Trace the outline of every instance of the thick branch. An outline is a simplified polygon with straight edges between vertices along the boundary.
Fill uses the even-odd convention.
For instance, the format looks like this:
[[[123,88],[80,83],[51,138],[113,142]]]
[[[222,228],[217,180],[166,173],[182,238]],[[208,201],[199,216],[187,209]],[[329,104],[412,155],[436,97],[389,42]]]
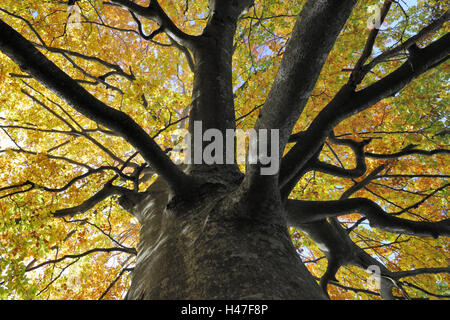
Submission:
[[[443,220],[438,222],[421,222],[403,219],[389,215],[378,205],[374,202],[364,198],[354,198],[334,201],[310,201],[288,200],[286,204],[288,211],[298,212],[296,218],[298,224],[312,222],[328,218],[340,216],[352,213],[360,213],[365,215],[368,219],[371,226],[390,232],[414,235],[419,236],[430,236],[436,238],[440,236],[450,236],[450,219]]]
[[[377,167],[366,176],[365,178],[348,189],[341,195],[340,199],[348,199],[351,195],[360,190],[366,186],[373,180],[377,177],[377,175],[385,168],[384,164]]]
[[[136,23],[138,27],[139,34],[143,39],[154,42],[153,38],[157,35],[164,32],[164,28],[160,27],[147,36],[145,33],[142,24],[138,17],[133,13],[135,12],[130,11],[130,13],[132,17]],[[174,46],[184,54],[186,58],[189,67],[192,72],[194,72],[195,64],[191,54],[188,49],[176,41],[169,37],[173,46]]]
[[[352,11],[356,1],[352,0],[338,1],[308,0],[304,6],[296,22],[271,90],[255,126],[256,129],[280,129],[280,137],[279,154],[282,154],[293,127],[305,106],[327,57],[333,46],[340,32]],[[248,171],[248,175],[257,175],[259,171],[259,165],[250,165]]]
[[[141,6],[132,2],[128,0],[111,0],[111,2],[129,10],[129,11],[151,20],[157,23],[160,27],[160,32],[164,32],[172,39],[182,45],[192,50],[194,47],[194,40],[196,37],[188,35],[179,29],[167,15],[156,0],[150,0],[148,7]]]
[[[422,155],[430,156],[438,154],[450,154],[450,150],[444,149],[425,150],[415,149],[415,145],[411,145],[406,147],[400,151],[395,153],[389,154],[381,154],[366,152],[365,155],[367,157],[379,159],[391,159],[398,158],[404,156],[417,154]]]
[[[354,178],[359,177],[365,174],[367,167],[365,161],[365,157],[364,148],[369,142],[370,144],[370,139],[359,142],[349,139],[336,139],[333,137],[329,138],[333,143],[343,145],[349,146],[354,151],[356,159],[356,165],[354,169],[347,169],[340,167],[335,166],[321,161],[315,161],[311,169],[317,171],[322,172],[336,176],[346,178]]]
[[[288,223],[304,231],[312,240],[316,242],[327,258],[328,262],[327,270],[321,280],[321,286],[326,293],[327,285],[331,280],[335,280],[335,275],[341,266],[346,265],[355,265],[365,269],[372,265],[378,265],[384,274],[390,274],[389,270],[381,263],[372,257],[353,242],[349,236],[349,232],[341,227],[336,218],[326,219],[305,223],[299,223],[297,216],[305,212],[297,212],[295,208],[286,209]],[[376,175],[384,169],[383,165],[373,170],[366,178],[359,182],[342,194],[341,199],[346,199],[369,183]],[[389,280],[381,277],[381,296],[385,299],[393,299],[392,290],[393,283]]]
[[[350,84],[344,85],[338,93],[333,99],[319,114],[314,120],[306,131],[302,135],[301,143],[296,143],[283,159],[280,176],[280,185],[284,184],[302,168],[317,151],[335,126],[342,121],[347,118],[366,109],[385,98],[392,96],[403,88],[410,82],[422,74],[438,65],[446,60],[450,52],[450,34],[447,34],[425,48],[421,49],[414,59],[410,59],[397,69],[382,79],[362,90],[354,93],[354,86]]]
[[[337,139],[332,135],[330,135],[330,139],[336,143],[350,146],[355,153],[356,159],[356,165],[354,169],[347,169],[329,164],[318,160],[319,155],[321,151],[321,147],[316,153],[307,163],[280,188],[282,199],[286,199],[304,174],[312,170],[315,170],[321,172],[344,178],[350,178],[359,177],[365,174],[367,167],[365,161],[364,148],[370,141],[369,139],[358,142],[348,139]],[[301,132],[291,136],[292,141],[300,141],[303,134],[303,132]],[[380,173],[383,168],[379,168],[374,176],[371,174],[368,175],[369,181],[375,178],[376,174]],[[361,183],[366,180],[365,178]]]
[[[364,73],[366,73],[372,69],[378,64],[391,58],[403,52],[410,47],[423,38],[427,35],[436,31],[443,27],[443,26],[450,18],[450,10],[447,10],[441,17],[422,29],[415,35],[408,39],[403,43],[380,54],[367,64],[362,67]]]
[[[449,273],[450,273],[450,267],[439,267],[437,268],[422,268],[413,270],[403,271],[394,272],[392,275],[393,278],[397,279],[414,276],[425,274]]]
[[[174,191],[180,191],[189,184],[187,176],[180,170],[176,166],[150,137],[146,133],[143,129],[126,114],[108,106],[94,97],[36,49],[31,43],[1,20],[0,23],[0,50],[7,55],[24,70],[65,100],[70,105],[82,114],[119,134],[138,150],[140,151],[145,160],[153,166],[157,172],[163,176]]]
[[[308,0],[299,15],[287,45],[276,76],[267,99],[259,114],[255,127],[257,134],[261,129],[273,131],[279,136],[277,140],[270,138],[266,149],[279,151],[277,155],[282,155],[294,125],[308,101],[322,68],[340,32],[352,11],[356,1],[352,0],[338,1]],[[261,175],[262,162],[254,164],[246,164],[246,175],[242,185],[246,195],[258,204],[270,199],[266,195],[272,195],[278,192],[279,188],[284,186],[279,184],[279,176],[280,170],[277,166],[275,174],[267,175]],[[299,170],[283,182],[288,183],[299,172],[305,172]]]

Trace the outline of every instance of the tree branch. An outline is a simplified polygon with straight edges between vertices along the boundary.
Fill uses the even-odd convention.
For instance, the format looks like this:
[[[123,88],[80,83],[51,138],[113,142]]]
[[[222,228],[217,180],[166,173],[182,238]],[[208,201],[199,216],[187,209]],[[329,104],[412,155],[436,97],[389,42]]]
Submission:
[[[65,54],[93,62],[96,62],[106,67],[114,70],[102,76],[104,78],[105,78],[114,74],[119,75],[131,81],[135,80],[135,75],[126,73],[119,65],[111,63],[97,57],[83,54],[73,51],[65,49],[58,48],[45,45],[41,45],[37,43],[33,43],[36,47],[42,48],[50,52],[56,53]]]
[[[352,84],[346,83],[332,100],[319,114],[313,121],[307,130],[302,133],[302,139],[301,143],[296,143],[286,155],[283,159],[280,174],[280,185],[282,185],[291,179],[313,156],[324,142],[326,138],[334,127],[345,119],[366,109],[385,98],[392,96],[403,88],[410,82],[422,74],[438,65],[446,60],[450,52],[450,34],[447,34],[426,47],[420,50],[416,57],[407,61],[394,71],[385,77],[362,90],[355,92]]]
[[[57,94],[75,109],[89,118],[116,132],[124,138],[140,152],[146,161],[154,167],[156,171],[165,178],[173,191],[180,192],[190,184],[190,180],[168,157],[137,123],[124,113],[108,106],[94,97],[36,49],[31,43],[5,23],[0,20],[0,50],[7,55],[24,70]]]
[[[403,219],[388,215],[379,205],[372,201],[364,198],[353,198],[333,201],[312,201],[288,200],[286,206],[288,211],[297,212],[297,224],[307,223],[348,214],[353,213],[360,213],[365,215],[368,219],[371,226],[388,232],[407,234],[419,236],[429,236],[435,238],[442,236],[450,236],[450,219],[446,219],[438,222],[422,222]]]
[[[346,178],[354,178],[359,177],[365,174],[367,167],[365,162],[365,158],[364,147],[371,141],[370,139],[359,142],[349,139],[337,139],[331,134],[330,139],[333,143],[348,146],[352,149],[355,154],[356,160],[356,165],[354,169],[347,169],[329,164],[318,160],[313,163],[311,169],[336,176]]]
[[[350,76],[350,80],[355,86],[361,82],[365,76],[370,70],[370,69],[363,68],[364,64],[371,55],[372,53],[376,38],[379,32],[379,28],[374,27],[370,33],[363,51],[352,72]],[[392,0],[386,0],[381,10],[380,15],[380,25],[384,21],[389,11],[392,4]]]
[[[450,150],[444,149],[425,150],[415,149],[415,145],[410,145],[398,152],[390,154],[381,154],[366,152],[365,155],[366,157],[378,159],[391,159],[398,158],[404,156],[417,154],[429,156],[439,154],[450,154]]]
[[[449,273],[450,273],[450,267],[439,267],[437,268],[422,268],[413,270],[393,272],[392,277],[396,279],[400,279],[402,278],[420,275],[425,274]]]
[[[118,273],[115,279],[111,282],[107,288],[98,299],[98,300],[102,300],[106,295],[112,288],[123,275],[125,272],[129,272],[135,269],[131,268],[128,268],[130,267],[126,266]]]
[[[316,0],[309,0],[305,4],[296,22],[268,97],[262,108],[255,126],[257,132],[261,129],[279,129],[279,154],[282,155],[294,125],[305,106],[309,98],[324,64],[340,32],[356,4],[355,0],[332,1]],[[262,179],[271,181],[270,183],[277,185],[278,179],[278,174],[274,176],[259,176],[260,164],[247,165],[247,170],[245,183],[251,188],[265,183]]]
[[[327,290],[327,285],[330,281],[335,280],[335,275],[341,266],[346,265],[355,265],[365,269],[372,265],[377,265],[385,274],[389,274],[389,270],[380,262],[372,257],[366,252],[355,244],[349,236],[349,232],[341,227],[336,218],[326,219],[304,223],[298,221],[297,215],[305,215],[311,217],[310,213],[301,212],[297,212],[296,209],[292,208],[286,208],[288,224],[297,227],[308,235],[312,240],[318,244],[319,248],[325,255],[328,261],[327,270],[321,280],[321,286],[326,294]],[[342,194],[341,199],[346,199],[369,183],[376,175],[384,169],[384,164],[373,170],[369,175]],[[385,278],[381,278],[381,295],[383,299],[393,299],[392,291],[393,283]]]
[[[29,268],[25,270],[25,272],[29,272],[33,270],[35,270],[46,265],[51,264],[57,263],[67,259],[77,259],[93,253],[102,252],[122,252],[131,254],[136,255],[137,253],[136,249],[132,248],[112,247],[114,248],[97,248],[89,250],[79,254],[75,254],[67,255],[61,257],[57,259],[46,261],[42,263],[35,266]]]
[[[367,64],[362,67],[365,73],[374,68],[378,64],[403,52],[428,34],[436,31],[443,27],[443,26],[450,18],[450,10],[447,10],[441,17],[422,29],[415,35],[411,37],[401,44],[384,52],[380,54]]]
[[[187,34],[180,30],[167,15],[156,0],[149,1],[149,5],[147,7],[141,6],[132,2],[128,0],[111,0],[111,3],[119,5],[133,13],[156,22],[160,27],[159,32],[164,32],[172,39],[177,42],[181,45],[191,50],[195,49],[194,48],[194,41],[196,37]]]
[[[57,210],[52,214],[57,218],[61,218],[69,216],[72,217],[77,214],[80,214],[86,212],[91,209],[96,205],[107,198],[113,195],[127,195],[134,192],[133,191],[120,187],[112,185],[112,180],[104,185],[102,189],[97,192],[92,196],[79,205],[74,207]]]

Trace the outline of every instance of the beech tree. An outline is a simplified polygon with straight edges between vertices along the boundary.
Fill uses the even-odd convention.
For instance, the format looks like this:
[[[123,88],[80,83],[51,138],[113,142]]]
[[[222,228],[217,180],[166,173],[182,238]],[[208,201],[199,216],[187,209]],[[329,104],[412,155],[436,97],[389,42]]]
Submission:
[[[1,140],[0,167],[0,297],[44,299],[345,299],[404,299],[448,297],[448,239],[450,227],[448,216],[448,99],[445,79],[450,48],[450,37],[446,30],[450,15],[445,1],[267,0],[215,0],[205,1],[173,0],[81,0],[68,2],[48,0],[2,1],[0,8],[0,116]],[[254,129],[255,146],[266,150],[276,166],[275,174],[261,174],[268,165],[264,156],[245,162],[195,161],[195,151],[180,165],[179,140],[173,130],[188,129],[192,145],[204,155],[209,145],[213,159],[236,159],[235,137],[221,150],[210,147],[218,138],[238,129]],[[197,123],[201,124],[200,139],[194,129]]]

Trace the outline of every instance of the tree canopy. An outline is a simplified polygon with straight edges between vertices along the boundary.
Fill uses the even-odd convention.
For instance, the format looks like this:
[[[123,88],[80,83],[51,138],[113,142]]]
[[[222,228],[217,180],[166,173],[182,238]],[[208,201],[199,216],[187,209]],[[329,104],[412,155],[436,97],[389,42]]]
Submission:
[[[281,194],[289,198],[287,208],[308,212],[297,224],[310,224],[311,232],[290,227],[290,234],[298,253],[313,276],[326,287],[332,299],[380,299],[380,292],[365,269],[355,266],[353,254],[361,249],[359,266],[382,264],[390,273],[383,278],[394,288],[394,296],[404,299],[449,297],[448,191],[449,179],[448,57],[450,46],[447,23],[450,15],[446,1],[357,1],[342,29],[337,29],[336,39],[312,39],[295,30],[305,26],[328,34],[341,17],[327,16],[321,21],[303,16],[304,25],[296,22],[306,1],[256,0],[239,18],[233,41],[232,77],[236,128],[280,128],[282,145],[286,145],[279,175]],[[65,0],[1,0],[0,16],[0,299],[122,299],[127,290],[135,262],[139,237],[139,221],[125,210],[126,205],[118,200],[121,195],[146,190],[160,174],[175,191],[181,179],[187,179],[180,169],[166,158],[176,159],[174,130],[187,127],[194,82],[195,59],[192,39],[201,34],[211,19],[208,1],[173,0],[147,1],[109,0],[78,0],[69,6]],[[323,66],[305,90],[306,96],[298,88],[315,74],[304,65],[293,71],[283,61],[287,47],[303,43],[287,58],[294,60],[311,52],[311,59],[323,59]],[[297,156],[308,152],[315,154],[302,172]],[[273,86],[287,86],[283,81],[291,83],[282,97],[270,94]],[[322,236],[313,226],[325,222]],[[328,45],[329,55],[314,55]],[[285,99],[284,109],[270,108]],[[277,75],[278,70],[286,70],[285,78]],[[253,172],[242,163],[241,171]]]

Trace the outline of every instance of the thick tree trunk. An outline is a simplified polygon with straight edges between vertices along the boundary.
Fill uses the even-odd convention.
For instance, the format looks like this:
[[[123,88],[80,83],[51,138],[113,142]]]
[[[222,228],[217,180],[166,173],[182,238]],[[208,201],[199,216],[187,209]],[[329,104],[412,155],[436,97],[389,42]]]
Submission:
[[[285,224],[278,224],[268,220],[258,219],[258,212],[246,212],[246,206],[236,201],[238,191],[215,192],[210,188],[188,203],[172,205],[165,184],[160,180],[152,185],[151,192],[134,207],[133,211],[141,220],[141,233],[136,266],[127,299],[324,299],[325,295],[300,260],[291,242]],[[275,216],[282,216],[281,212],[275,212]]]

